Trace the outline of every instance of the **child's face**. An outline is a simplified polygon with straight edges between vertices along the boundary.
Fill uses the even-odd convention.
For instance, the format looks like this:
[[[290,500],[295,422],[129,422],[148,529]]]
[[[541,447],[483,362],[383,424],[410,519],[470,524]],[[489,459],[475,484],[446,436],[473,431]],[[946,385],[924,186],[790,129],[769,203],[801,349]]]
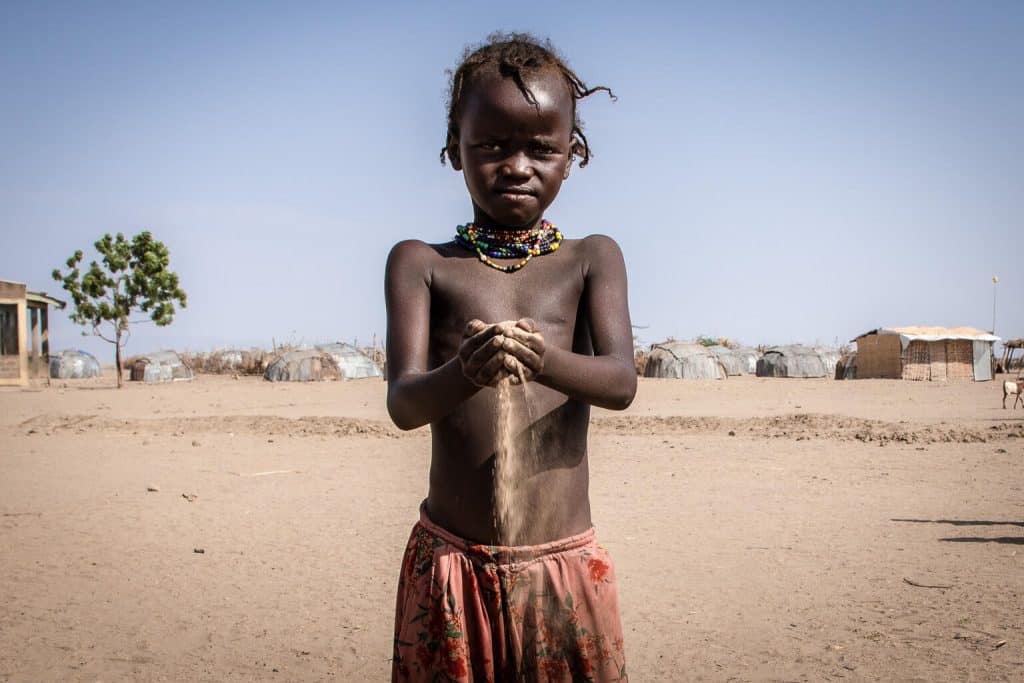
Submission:
[[[474,206],[474,221],[478,224],[512,228],[535,227],[556,196],[571,167],[571,143],[573,116],[573,100],[562,78],[555,72],[542,72],[526,80],[526,84],[536,98],[536,106],[528,102],[513,80],[496,74],[483,76],[470,87],[462,106],[457,147],[452,155],[453,167],[462,172]]]

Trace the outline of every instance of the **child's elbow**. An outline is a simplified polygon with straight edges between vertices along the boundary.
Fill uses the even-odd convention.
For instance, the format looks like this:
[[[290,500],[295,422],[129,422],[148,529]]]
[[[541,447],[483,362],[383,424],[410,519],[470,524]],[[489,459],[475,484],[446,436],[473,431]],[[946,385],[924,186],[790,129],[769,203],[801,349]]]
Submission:
[[[411,415],[404,411],[392,405],[392,401],[388,401],[388,411],[392,421],[399,430],[404,431],[411,431],[423,425],[423,423],[415,419],[415,416]]]
[[[610,401],[605,407],[612,410],[626,410],[631,404],[636,395],[637,385],[637,379],[635,371],[631,366],[629,373],[623,377],[621,382],[618,382],[616,388],[609,397]]]
[[[609,409],[616,410],[625,410],[631,405],[635,395],[635,391],[628,393],[624,393],[616,397],[613,404]]]
[[[402,405],[402,401],[389,391],[386,403],[389,416],[398,429],[404,431],[409,431],[417,428],[423,426],[424,422],[418,419],[416,415],[405,406]]]
[[[409,431],[413,429],[417,426],[413,421],[400,414],[390,410],[389,413],[393,423],[400,431]]]

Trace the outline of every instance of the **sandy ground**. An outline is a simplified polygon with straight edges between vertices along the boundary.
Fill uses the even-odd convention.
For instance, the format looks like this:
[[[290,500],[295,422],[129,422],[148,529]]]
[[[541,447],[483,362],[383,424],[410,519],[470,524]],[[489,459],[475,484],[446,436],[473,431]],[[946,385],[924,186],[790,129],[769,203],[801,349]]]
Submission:
[[[592,502],[599,534],[616,559],[632,681],[1023,680],[1024,661],[1024,410],[1003,411],[999,384],[946,385],[896,382],[735,378],[720,382],[641,381],[636,403],[624,414],[595,411],[591,436]],[[0,390],[0,680],[303,680],[382,681],[388,678],[395,585],[403,546],[425,490],[430,445],[425,431],[398,434],[386,419],[382,381],[299,385],[205,376],[191,384],[110,388],[102,382],[57,383],[49,388]]]

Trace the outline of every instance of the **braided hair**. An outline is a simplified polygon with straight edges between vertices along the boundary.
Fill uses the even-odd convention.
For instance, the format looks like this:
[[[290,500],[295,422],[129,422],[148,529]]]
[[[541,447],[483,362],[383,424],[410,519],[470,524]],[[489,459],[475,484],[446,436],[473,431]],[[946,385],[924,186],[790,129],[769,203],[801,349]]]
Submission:
[[[480,46],[467,48],[455,72],[449,71],[450,80],[447,119],[447,138],[440,154],[441,164],[450,157],[459,137],[459,120],[463,98],[478,74],[492,68],[503,77],[512,79],[528,103],[536,105],[536,99],[523,77],[546,70],[556,71],[564,80],[572,97],[573,107],[573,124],[570,150],[572,155],[580,158],[580,168],[586,166],[592,154],[576,106],[577,101],[599,91],[606,91],[612,100],[617,99],[610,89],[604,86],[589,87],[560,57],[549,40],[542,41],[527,33],[513,33],[495,32],[488,36],[486,42]]]

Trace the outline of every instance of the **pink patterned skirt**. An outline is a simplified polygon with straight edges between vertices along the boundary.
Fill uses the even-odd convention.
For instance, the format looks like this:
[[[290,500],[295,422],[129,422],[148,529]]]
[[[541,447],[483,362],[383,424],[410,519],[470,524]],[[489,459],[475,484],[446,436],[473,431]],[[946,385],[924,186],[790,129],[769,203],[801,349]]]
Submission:
[[[453,535],[430,521],[423,505],[419,522],[414,527],[404,555],[397,596],[392,681],[495,682],[518,681],[628,681],[624,662],[623,643],[614,570],[607,551],[596,543],[594,530],[538,546],[509,547],[478,545]]]

